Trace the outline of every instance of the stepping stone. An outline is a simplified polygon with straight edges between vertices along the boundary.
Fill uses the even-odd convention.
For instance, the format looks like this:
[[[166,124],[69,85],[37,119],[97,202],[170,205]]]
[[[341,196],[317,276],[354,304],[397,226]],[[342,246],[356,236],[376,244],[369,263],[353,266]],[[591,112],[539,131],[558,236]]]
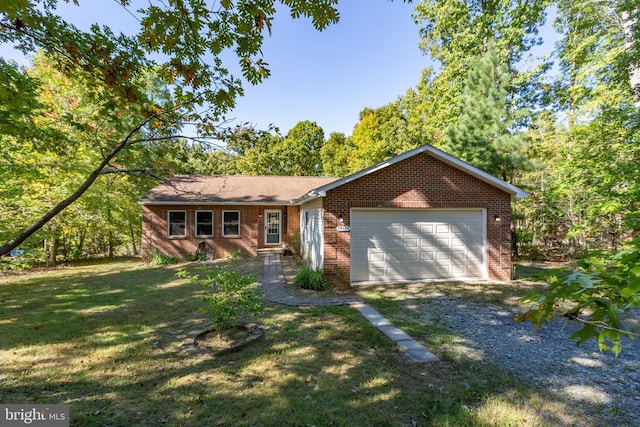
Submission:
[[[375,326],[398,346],[399,350],[406,354],[409,359],[415,362],[424,363],[431,363],[440,361],[438,357],[429,351],[421,344],[416,341],[409,335],[392,324],[376,310],[367,304],[360,303],[353,305],[371,324]]]

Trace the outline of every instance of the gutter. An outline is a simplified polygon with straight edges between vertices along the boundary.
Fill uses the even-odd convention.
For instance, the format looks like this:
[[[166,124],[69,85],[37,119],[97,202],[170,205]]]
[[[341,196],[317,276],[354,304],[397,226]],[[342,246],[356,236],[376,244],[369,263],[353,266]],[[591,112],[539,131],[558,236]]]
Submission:
[[[299,198],[291,201],[290,203],[293,205],[300,205],[306,202],[315,200],[316,199],[326,197],[326,191],[319,191],[313,190]]]

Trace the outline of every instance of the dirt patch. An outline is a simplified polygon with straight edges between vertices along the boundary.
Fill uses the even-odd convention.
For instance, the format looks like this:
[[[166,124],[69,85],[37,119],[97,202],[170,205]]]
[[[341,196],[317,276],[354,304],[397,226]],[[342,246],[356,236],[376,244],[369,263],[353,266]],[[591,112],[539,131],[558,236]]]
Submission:
[[[264,335],[264,330],[256,324],[240,324],[233,327],[228,328],[219,332],[214,329],[207,329],[196,336],[193,341],[193,345],[197,347],[202,352],[210,352],[219,355],[237,351],[261,339]]]

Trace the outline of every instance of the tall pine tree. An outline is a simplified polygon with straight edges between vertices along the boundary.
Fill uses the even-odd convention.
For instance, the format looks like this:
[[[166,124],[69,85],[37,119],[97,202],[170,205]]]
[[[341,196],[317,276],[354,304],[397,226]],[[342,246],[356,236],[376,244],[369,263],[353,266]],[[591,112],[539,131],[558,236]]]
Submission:
[[[510,86],[510,76],[506,65],[501,61],[493,41],[488,42],[486,52],[473,61],[460,98],[460,107],[461,113],[456,122],[447,128],[447,140],[445,149],[454,155],[506,181],[511,181],[518,170],[526,169],[529,165],[525,152],[527,141],[526,134],[517,130],[517,121],[524,111],[512,109],[509,91]]]

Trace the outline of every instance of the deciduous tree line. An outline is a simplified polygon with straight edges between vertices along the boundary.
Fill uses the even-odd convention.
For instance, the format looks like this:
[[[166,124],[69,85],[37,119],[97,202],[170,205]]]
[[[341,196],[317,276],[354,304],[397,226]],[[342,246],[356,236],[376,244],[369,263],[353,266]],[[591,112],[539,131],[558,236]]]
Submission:
[[[102,26],[83,32],[56,16],[55,1],[14,2],[0,5],[0,42],[36,56],[28,69],[1,59],[0,106],[0,223],[1,255],[17,247],[39,247],[46,239],[50,255],[83,256],[124,250],[135,253],[140,233],[140,214],[135,200],[159,179],[178,173],[266,174],[343,176],[425,143],[432,144],[530,192],[530,198],[514,205],[518,238],[523,254],[540,257],[598,247],[611,248],[640,231],[640,186],[639,85],[637,78],[640,61],[638,9],[634,1],[518,0],[424,0],[417,2],[414,15],[424,52],[438,62],[417,78],[417,84],[388,105],[363,109],[351,135],[331,132],[328,136],[312,119],[300,122],[283,136],[273,129],[259,130],[246,125],[230,126],[225,117],[242,91],[242,83],[258,83],[270,74],[259,52],[264,37],[268,36],[277,2],[289,7],[293,17],[308,16],[318,30],[338,20],[337,1],[221,1],[184,0],[156,3],[138,12],[141,27],[134,36],[117,35]],[[551,35],[538,33],[547,18],[553,20],[555,46],[543,57],[534,55],[536,46]],[[221,52],[234,50],[242,74],[233,76]],[[118,0],[126,8],[131,2]]]

